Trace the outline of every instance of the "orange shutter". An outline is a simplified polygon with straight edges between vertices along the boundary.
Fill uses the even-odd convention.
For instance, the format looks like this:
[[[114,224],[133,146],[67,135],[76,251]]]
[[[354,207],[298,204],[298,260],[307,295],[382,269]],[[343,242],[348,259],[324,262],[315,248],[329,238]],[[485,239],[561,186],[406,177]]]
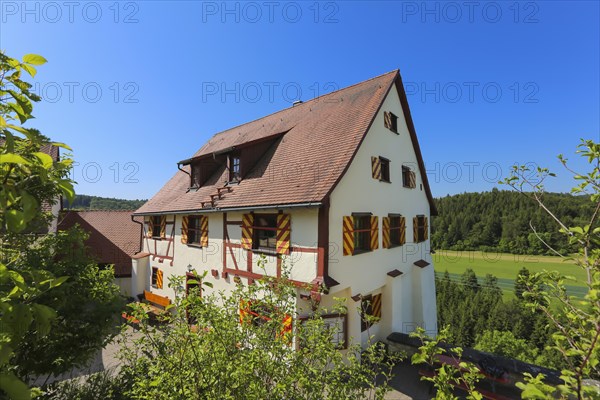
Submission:
[[[400,230],[399,234],[400,238],[400,245],[402,245],[406,243],[406,222],[405,217],[400,217]]]
[[[372,216],[371,219],[371,250],[379,249],[378,248],[379,241],[378,238],[378,217],[376,216]]]
[[[345,256],[349,255],[353,255],[354,251],[354,218],[351,216],[343,216],[343,255]]]
[[[381,178],[381,163],[379,157],[371,157],[372,169],[372,178],[380,180]]]
[[[182,219],[181,239],[181,243],[186,244],[187,244],[188,238],[188,216],[183,216]]]
[[[153,220],[151,216],[148,221],[147,227],[148,225],[148,230],[147,235],[149,238],[153,236],[153,228],[154,230],[153,224]]]
[[[166,216],[161,216],[160,225],[160,236],[161,238],[165,238],[166,236]]]
[[[159,269],[157,269],[156,272],[156,284],[157,288],[162,289],[163,287],[163,271]]]
[[[409,173],[409,187],[412,188],[416,188],[416,174],[415,172],[411,170]]]
[[[248,250],[252,249],[253,226],[254,220],[254,214],[244,214],[242,220],[242,233],[241,244],[243,248]]]
[[[388,249],[386,248],[390,248],[390,218],[388,217],[383,217],[382,220],[382,247]]]
[[[206,216],[201,216],[200,219],[201,236],[201,240],[200,242],[201,246],[206,247],[208,246],[208,217]]]
[[[385,113],[384,111],[384,126],[389,129],[392,129],[392,116],[391,112],[386,111]]]
[[[291,219],[289,214],[277,214],[277,228],[276,245],[277,253],[286,255],[290,253],[290,239],[291,223]]]
[[[428,239],[428,218],[426,217],[424,217],[424,228],[423,239],[426,240]]]
[[[418,219],[419,218],[415,217],[413,219],[413,242],[416,243],[418,242]]]
[[[381,318],[381,299],[382,295],[380,294],[375,294],[377,295],[373,295],[372,299],[371,308],[372,312],[371,314],[372,316],[377,318]]]

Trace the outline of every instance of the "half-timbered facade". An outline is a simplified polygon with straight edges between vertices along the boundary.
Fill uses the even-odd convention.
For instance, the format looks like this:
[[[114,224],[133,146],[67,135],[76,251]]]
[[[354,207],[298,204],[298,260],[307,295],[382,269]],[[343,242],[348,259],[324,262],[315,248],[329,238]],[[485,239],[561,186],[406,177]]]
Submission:
[[[133,259],[132,293],[152,292],[160,296],[173,297],[175,292],[167,285],[171,276],[206,270],[213,279],[213,290],[226,290],[239,281],[249,285],[264,275],[279,276],[286,267],[293,282],[309,284],[310,289],[298,288],[298,313],[309,313],[316,300],[324,307],[331,305],[334,297],[346,299],[348,314],[335,321],[345,328],[344,336],[365,343],[368,333],[382,339],[393,331],[409,332],[420,326],[435,335],[436,319],[434,275],[429,246],[429,219],[435,210],[407,100],[398,70],[294,106],[215,135],[191,157],[178,163],[178,170],[160,191],[134,214],[144,217],[143,248]],[[360,316],[364,313],[380,317],[379,322],[369,326]],[[258,268],[257,259],[263,255],[267,258],[263,268]]]

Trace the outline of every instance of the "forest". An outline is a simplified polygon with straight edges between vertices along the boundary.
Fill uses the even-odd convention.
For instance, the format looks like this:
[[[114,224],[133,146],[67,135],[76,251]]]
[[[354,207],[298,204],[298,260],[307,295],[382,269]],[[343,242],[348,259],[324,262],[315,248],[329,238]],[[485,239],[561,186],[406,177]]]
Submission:
[[[490,192],[474,193],[464,193],[435,199],[439,215],[432,219],[432,232],[431,237],[433,249],[496,251],[517,254],[552,254],[532,231],[532,226],[542,239],[562,253],[573,252],[574,248],[569,246],[564,235],[559,233],[556,223],[531,199],[517,192],[494,189]],[[543,194],[544,203],[568,226],[582,226],[592,215],[594,203],[590,201],[589,196],[558,193],[547,193]]]
[[[131,200],[112,198],[101,197],[88,195],[81,195],[77,194],[71,204],[65,199],[63,199],[63,209],[80,210],[136,210],[147,201],[145,200]]]

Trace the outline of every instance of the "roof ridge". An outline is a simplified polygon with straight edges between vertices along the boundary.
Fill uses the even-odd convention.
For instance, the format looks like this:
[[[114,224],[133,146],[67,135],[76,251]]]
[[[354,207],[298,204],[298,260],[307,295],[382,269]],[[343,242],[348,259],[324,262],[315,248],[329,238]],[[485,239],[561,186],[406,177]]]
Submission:
[[[396,69],[385,73],[356,83],[319,96],[313,98],[291,107],[297,107],[304,106],[308,104],[326,96],[330,96],[334,94],[354,87],[393,73],[399,73],[399,69]],[[291,108],[287,107],[282,109],[275,111],[271,113],[237,125],[218,132],[214,133],[205,144],[206,145],[212,139],[219,135],[227,133],[235,129],[252,123],[288,110]],[[203,149],[201,147],[196,153]]]

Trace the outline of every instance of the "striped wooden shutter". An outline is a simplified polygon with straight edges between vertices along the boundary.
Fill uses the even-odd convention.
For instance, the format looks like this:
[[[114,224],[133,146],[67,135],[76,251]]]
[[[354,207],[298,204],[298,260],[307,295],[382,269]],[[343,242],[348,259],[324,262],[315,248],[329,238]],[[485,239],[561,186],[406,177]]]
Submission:
[[[405,217],[400,217],[400,230],[399,234],[400,238],[400,245],[402,245],[406,243],[406,221]]]
[[[148,230],[147,235],[149,238],[153,236],[153,229],[154,231],[153,223],[153,219],[151,216],[148,221],[147,227],[148,225]]]
[[[242,248],[249,250],[252,249],[253,226],[254,222],[254,214],[243,214],[242,221],[242,235],[241,242]]]
[[[415,217],[413,219],[413,242],[416,243],[418,242],[418,219],[419,218]]]
[[[424,217],[424,240],[427,240],[428,238],[428,218],[426,217]]]
[[[379,249],[378,248],[379,241],[378,238],[378,230],[379,232],[378,225],[378,217],[376,216],[372,216],[371,219],[371,250]]]
[[[386,248],[384,249],[390,248],[390,218],[388,217],[382,217],[382,248]]]
[[[187,244],[188,238],[188,216],[183,216],[182,219],[181,238],[181,243],[186,244]]]
[[[386,112],[388,111],[384,112],[384,126],[389,129],[393,128],[392,127],[392,116],[391,112]]]
[[[277,253],[286,255],[290,253],[290,241],[291,221],[290,214],[277,214],[277,228],[276,245]]]
[[[380,180],[381,178],[381,165],[379,157],[371,157],[372,167],[372,178]]]
[[[382,313],[381,312],[382,294],[375,294],[377,295],[373,295],[372,300],[371,309],[372,313],[371,314],[372,316],[377,318],[381,318]]]
[[[351,216],[343,216],[343,255],[345,256],[349,255],[353,255],[354,251],[354,218]]]
[[[409,187],[412,188],[416,188],[416,175],[414,171],[410,171],[409,174]]]
[[[160,225],[160,236],[161,238],[165,238],[166,236],[166,216],[161,216]]]
[[[201,246],[206,247],[208,246],[208,217],[206,216],[201,216],[200,219],[201,240],[200,242]]]
[[[163,287],[163,271],[159,269],[157,269],[156,272],[156,287],[160,289],[164,288]]]

